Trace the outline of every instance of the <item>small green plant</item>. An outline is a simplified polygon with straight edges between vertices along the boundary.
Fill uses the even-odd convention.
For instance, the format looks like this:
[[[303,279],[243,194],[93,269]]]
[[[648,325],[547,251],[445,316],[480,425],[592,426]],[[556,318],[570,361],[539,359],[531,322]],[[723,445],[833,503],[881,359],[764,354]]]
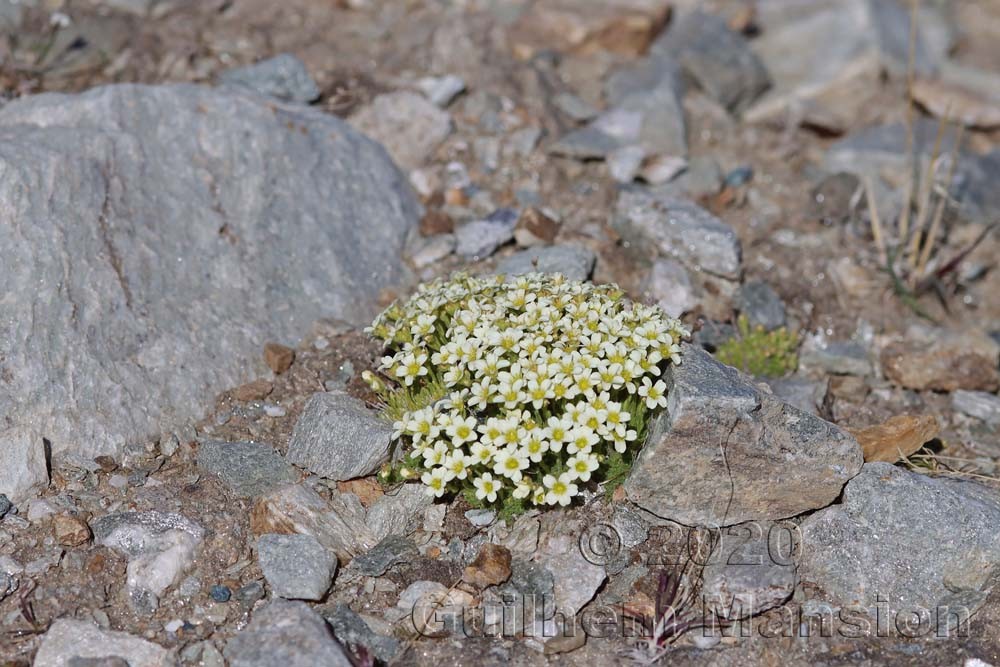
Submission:
[[[745,315],[740,315],[737,321],[738,336],[722,344],[716,352],[716,357],[722,362],[755,376],[766,377],[781,377],[790,373],[797,368],[798,359],[796,351],[799,343],[798,336],[783,327],[770,332],[760,326],[752,327]]]
[[[418,478],[432,495],[463,494],[474,507],[493,507],[504,520],[536,505],[568,505],[586,484],[621,484],[637,442],[641,446],[650,414],[666,405],[665,384],[658,378],[667,363],[680,363],[680,343],[688,334],[679,321],[668,317],[660,308],[630,302],[617,287],[586,284],[555,275],[530,274],[508,282],[502,277],[481,279],[462,275],[420,287],[409,301],[391,306],[377,318],[368,332],[385,343],[387,352],[376,374],[368,370],[363,376],[383,401],[385,415],[394,422],[398,461],[382,471],[382,481],[390,484]]]

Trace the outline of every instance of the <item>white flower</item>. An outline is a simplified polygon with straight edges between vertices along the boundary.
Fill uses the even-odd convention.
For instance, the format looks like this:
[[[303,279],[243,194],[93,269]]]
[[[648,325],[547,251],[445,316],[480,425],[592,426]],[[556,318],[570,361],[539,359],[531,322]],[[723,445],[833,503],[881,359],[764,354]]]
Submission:
[[[545,497],[545,503],[552,505],[558,504],[564,506],[568,505],[572,498],[577,494],[578,490],[576,485],[567,473],[563,473],[557,478],[552,475],[546,475],[543,479],[543,484],[548,491]]]
[[[474,417],[463,418],[457,416],[446,429],[446,433],[451,439],[454,446],[460,446],[465,443],[475,440],[477,423]]]
[[[665,407],[667,403],[665,394],[666,390],[666,384],[661,380],[657,381],[655,385],[650,381],[648,377],[642,377],[643,385],[637,390],[640,396],[645,398],[645,404],[649,409],[653,409],[657,407]]]
[[[421,477],[421,481],[428,489],[428,493],[435,497],[441,497],[444,493],[446,489],[446,480],[445,482],[446,471],[439,467],[424,473]]]
[[[424,353],[415,354],[409,353],[400,360],[400,364],[396,368],[395,373],[397,377],[401,378],[406,386],[411,386],[417,377],[428,375],[428,370],[423,364],[427,361],[428,355]]]
[[[615,286],[601,286],[538,273],[513,278],[460,276],[419,286],[412,299],[392,305],[378,316],[368,331],[387,343],[387,352],[378,365],[379,375],[366,370],[362,378],[388,406],[414,405],[393,420],[393,435],[420,462],[407,475],[420,477],[436,497],[450,490],[475,489],[478,499],[495,503],[505,483],[515,497],[538,505],[567,504],[578,493],[577,482],[592,482],[603,456],[613,451],[624,452],[638,436],[633,424],[647,421],[647,411],[664,407],[666,386],[659,378],[665,365],[680,362],[680,344],[688,332],[659,308],[630,302]],[[403,392],[396,402],[391,393]]]
[[[515,482],[520,482],[522,478],[522,471],[528,467],[528,460],[526,455],[515,447],[507,447],[497,453],[494,457],[494,464],[493,471],[494,473],[508,478]]]
[[[599,464],[596,456],[591,454],[579,454],[568,459],[567,464],[570,470],[566,473],[573,480],[579,479],[581,481],[586,482],[590,480],[591,473],[597,469]]]
[[[502,482],[499,480],[494,480],[492,475],[487,472],[474,480],[473,484],[476,490],[475,497],[479,500],[486,500],[491,503],[496,501],[497,497],[497,493],[502,487]]]

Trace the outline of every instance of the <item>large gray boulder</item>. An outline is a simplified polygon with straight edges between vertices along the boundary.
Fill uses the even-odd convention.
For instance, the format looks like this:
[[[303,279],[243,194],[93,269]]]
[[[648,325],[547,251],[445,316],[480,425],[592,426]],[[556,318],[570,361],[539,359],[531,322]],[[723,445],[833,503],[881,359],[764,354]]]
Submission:
[[[828,608],[880,620],[890,634],[928,635],[968,621],[986,598],[1000,566],[1000,493],[972,481],[926,476],[886,463],[867,463],[860,474],[845,487],[842,503],[812,514],[801,524],[802,550],[797,569],[810,606],[818,611]]]
[[[682,364],[669,366],[663,377],[668,389],[667,406],[650,424],[647,439],[623,488],[635,503],[661,517],[688,525],[726,526],[751,521],[777,520],[827,506],[837,498],[846,482],[859,472],[863,459],[861,448],[851,435],[833,424],[791,406],[759,388],[750,378],[719,362],[698,347],[685,344],[682,349]]]
[[[76,95],[48,94],[12,102],[0,111],[0,364],[0,428],[25,427],[50,441],[54,458],[72,453],[85,458],[118,453],[126,443],[140,441],[199,416],[216,391],[251,379],[264,341],[296,341],[310,322],[325,315],[362,323],[372,314],[379,291],[406,278],[399,256],[406,235],[419,217],[419,204],[384,149],[328,114],[237,91],[186,85],[153,86],[113,85]]]

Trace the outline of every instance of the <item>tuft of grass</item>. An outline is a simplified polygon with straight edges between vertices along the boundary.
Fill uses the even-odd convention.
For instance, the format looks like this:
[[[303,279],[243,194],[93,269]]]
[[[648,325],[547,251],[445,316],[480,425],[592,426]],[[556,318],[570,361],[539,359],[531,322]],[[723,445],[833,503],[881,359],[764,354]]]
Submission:
[[[716,352],[716,357],[722,362],[755,376],[766,377],[782,377],[794,371],[798,363],[797,350],[799,339],[798,335],[789,331],[785,327],[769,332],[760,326],[752,327],[745,315],[740,315],[737,321],[738,336],[722,344]]]

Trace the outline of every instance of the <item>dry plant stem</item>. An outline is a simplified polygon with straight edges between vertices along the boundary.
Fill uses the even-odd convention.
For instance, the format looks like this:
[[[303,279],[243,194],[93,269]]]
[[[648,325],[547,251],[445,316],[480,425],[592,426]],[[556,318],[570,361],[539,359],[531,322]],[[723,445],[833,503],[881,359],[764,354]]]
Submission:
[[[874,197],[872,183],[870,177],[866,177],[864,182],[870,214],[872,231],[875,243],[878,250],[881,264],[888,265],[888,256],[879,215]]]
[[[923,175],[919,192],[919,200],[917,218],[914,226],[908,255],[911,270],[915,270],[919,251],[922,232],[926,224],[934,176],[935,166],[939,156],[941,144],[945,129],[949,121],[950,113],[950,104],[944,116],[939,123],[929,164]]]
[[[930,230],[926,236],[919,260],[916,277],[923,277],[937,236],[939,232],[945,208],[949,200],[948,190],[951,185],[958,160],[959,149],[963,136],[964,126],[959,126],[950,157],[951,161],[948,170],[943,190],[939,198]]]
[[[910,204],[916,177],[914,157],[913,118],[913,93],[914,83],[917,12],[917,0],[910,0],[910,25],[908,49],[907,76],[906,139],[908,177],[905,183],[903,206],[899,223],[899,242],[905,246],[909,235],[909,224],[911,213],[911,208]]]

